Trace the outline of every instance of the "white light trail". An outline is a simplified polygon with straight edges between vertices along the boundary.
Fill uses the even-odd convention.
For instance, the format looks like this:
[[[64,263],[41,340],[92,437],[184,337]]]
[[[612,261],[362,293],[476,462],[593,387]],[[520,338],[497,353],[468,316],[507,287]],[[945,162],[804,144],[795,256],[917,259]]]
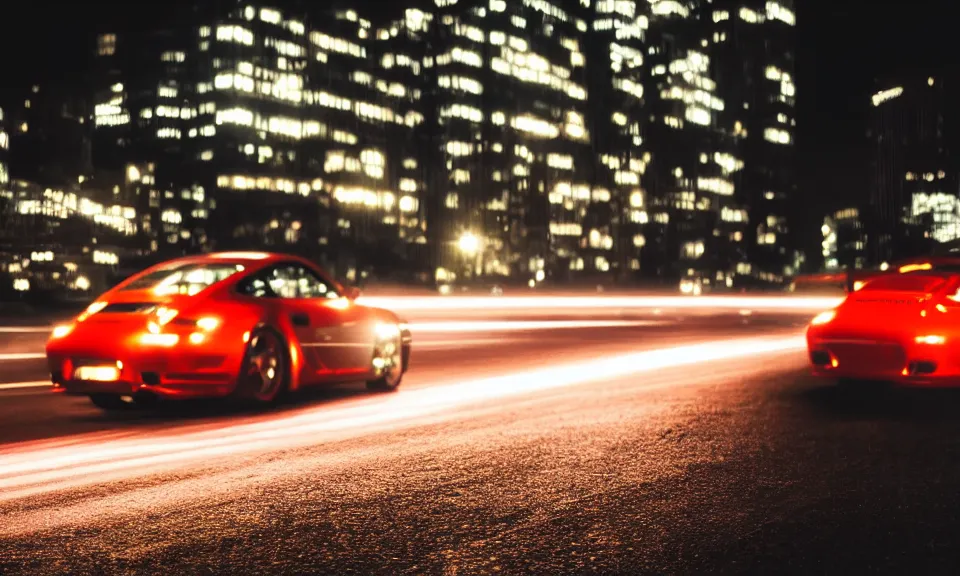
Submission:
[[[14,390],[18,389],[41,388],[43,387],[50,388],[52,385],[51,381],[48,380],[44,381],[34,381],[10,383],[0,383],[0,390]]]
[[[458,321],[422,322],[407,324],[415,335],[428,334],[458,333],[507,332],[517,331],[594,329],[605,328],[623,328],[666,325],[672,323],[667,321],[631,320],[597,320],[517,321]],[[20,361],[45,359],[46,355],[42,352],[29,353],[12,353],[0,354],[0,362]],[[450,343],[446,341],[439,342],[421,341],[414,340],[414,345],[416,350],[423,350],[435,347],[447,347]],[[4,389],[1,385],[0,390]]]
[[[0,362],[9,361],[19,361],[30,360],[45,359],[46,355],[41,352],[36,353],[10,353],[0,354]]]
[[[96,438],[75,437],[67,447],[50,441],[27,443],[0,450],[0,501],[8,501],[39,494],[143,476],[229,456],[310,446],[322,442],[323,433],[368,434],[379,428],[415,424],[429,416],[448,415],[475,404],[666,369],[697,365],[709,362],[756,358],[805,348],[805,340],[801,335],[719,341],[610,356],[492,377],[453,382],[371,399],[345,407],[311,409],[296,414],[273,416],[266,420],[236,425],[216,423],[188,432],[149,432],[127,439],[106,441]]]
[[[421,296],[372,297],[364,296],[358,299],[358,303],[368,306],[400,311],[462,311],[477,312],[531,310],[554,310],[559,313],[577,312],[585,310],[640,309],[729,310],[799,312],[817,312],[836,307],[844,300],[836,297],[799,297],[767,296],[753,297],[731,296],[535,296],[501,297]],[[53,326],[24,326],[8,327],[0,326],[0,333],[45,334],[51,331]]]
[[[621,328],[664,325],[670,322],[656,321],[562,321],[506,321],[499,321],[421,322],[409,324],[411,332],[415,335],[419,333],[454,333],[524,331],[566,329]]]
[[[828,297],[780,297],[702,296],[698,297],[672,296],[661,297],[647,296],[602,296],[598,297],[568,296],[484,297],[432,297],[361,297],[357,302],[364,305],[400,311],[421,310],[489,310],[552,309],[559,311],[585,309],[642,309],[647,308],[765,310],[798,311],[820,311],[836,307],[844,298]]]

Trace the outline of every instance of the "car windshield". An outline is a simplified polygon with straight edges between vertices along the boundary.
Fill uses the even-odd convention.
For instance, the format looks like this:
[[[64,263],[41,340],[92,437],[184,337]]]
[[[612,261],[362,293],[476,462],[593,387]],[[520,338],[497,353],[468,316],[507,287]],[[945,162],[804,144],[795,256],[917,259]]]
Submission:
[[[123,288],[124,291],[133,290],[145,290],[152,289],[158,295],[171,295],[176,294],[193,295],[243,270],[243,265],[232,263],[218,263],[214,264],[189,264],[155,271],[135,280]]]

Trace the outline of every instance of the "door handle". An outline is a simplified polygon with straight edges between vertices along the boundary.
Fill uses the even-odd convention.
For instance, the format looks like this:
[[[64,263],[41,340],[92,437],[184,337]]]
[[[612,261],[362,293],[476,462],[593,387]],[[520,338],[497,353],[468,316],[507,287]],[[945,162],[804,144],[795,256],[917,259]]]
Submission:
[[[292,323],[296,326],[309,326],[310,322],[309,321],[309,317],[305,314],[293,314],[291,317]]]

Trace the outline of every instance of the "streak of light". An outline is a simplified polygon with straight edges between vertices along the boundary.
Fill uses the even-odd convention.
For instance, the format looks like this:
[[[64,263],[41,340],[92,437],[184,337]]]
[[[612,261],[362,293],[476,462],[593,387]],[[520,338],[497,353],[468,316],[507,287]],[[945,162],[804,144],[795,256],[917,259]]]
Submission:
[[[39,388],[44,387],[48,388],[52,386],[51,381],[47,380],[48,381],[34,381],[10,383],[0,383],[0,390],[10,390],[18,389]]]
[[[478,347],[487,346],[501,346],[507,343],[514,344],[526,342],[528,340],[513,338],[506,342],[502,336],[498,338],[485,338],[463,339],[464,338],[430,341],[423,341],[415,340],[413,346],[414,353],[417,353],[432,350],[439,350],[453,348]]]
[[[415,334],[434,333],[467,333],[525,331],[565,329],[627,328],[630,327],[657,326],[669,324],[665,321],[623,320],[565,320],[519,321],[502,320],[504,321],[465,321],[421,322],[407,324]],[[46,355],[40,351],[36,353],[10,353],[0,354],[0,362],[46,359]],[[431,346],[447,346],[449,341],[441,342],[415,342],[416,349],[422,350]]]
[[[491,377],[446,383],[386,397],[379,397],[333,409],[316,408],[291,415],[275,415],[263,421],[238,425],[210,424],[188,433],[151,433],[125,440],[77,442],[68,447],[44,448],[34,443],[16,445],[0,453],[0,501],[8,501],[66,489],[143,476],[201,463],[208,464],[212,459],[258,452],[282,450],[314,445],[322,441],[322,434],[353,432],[360,435],[385,426],[394,428],[440,414],[451,415],[478,403],[500,401],[507,398],[672,368],[701,365],[709,362],[744,359],[805,349],[805,339],[799,335],[717,341],[616,355]]]
[[[658,325],[661,323],[649,321],[597,320],[570,321],[566,320],[520,321],[503,320],[505,321],[478,321],[458,322],[454,321],[436,322],[423,322],[409,323],[410,328],[419,332],[462,332],[485,331],[534,330],[553,329],[577,329]],[[30,355],[7,354],[0,354],[0,360],[9,359],[26,359]],[[49,333],[53,327],[45,327],[37,326],[30,329],[30,333]],[[484,315],[489,312],[484,310]]]
[[[768,296],[764,297],[714,296],[689,297],[677,296],[658,297],[650,296],[607,296],[599,297],[565,296],[487,297],[453,297],[362,297],[359,302],[365,305],[396,310],[454,310],[551,309],[562,310],[566,309],[657,308],[702,309],[732,309],[820,311],[838,306],[844,299],[832,297],[788,297]]]
[[[615,320],[603,321],[568,321],[507,321],[422,322],[409,324],[412,333],[494,332],[569,329],[614,328],[652,326],[667,324],[661,321],[619,321]]]
[[[415,352],[421,352],[454,348],[474,347],[511,345],[527,342],[529,340],[513,338],[506,340],[501,336],[500,338],[492,338],[458,339],[415,341]],[[48,381],[35,381],[0,383],[0,391],[29,388],[50,387],[52,382]],[[38,354],[38,358],[45,358],[44,354]]]
[[[480,311],[487,313],[492,310],[553,310],[567,312],[602,309],[652,309],[656,315],[661,309],[708,310],[748,309],[774,311],[814,312],[834,308],[842,302],[843,298],[829,297],[757,296],[753,297],[735,296],[519,296],[508,297],[415,296],[362,296],[357,302],[365,305],[401,311]],[[53,326],[0,326],[0,333],[49,333]]]
[[[43,353],[5,353],[0,355],[0,362],[9,361],[17,361],[30,360],[45,359],[46,355]]]

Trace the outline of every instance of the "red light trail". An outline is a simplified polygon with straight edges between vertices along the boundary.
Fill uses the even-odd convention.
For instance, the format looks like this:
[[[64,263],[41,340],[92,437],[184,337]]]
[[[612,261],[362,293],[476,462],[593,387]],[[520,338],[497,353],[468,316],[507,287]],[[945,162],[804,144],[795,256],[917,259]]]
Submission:
[[[804,349],[804,339],[798,335],[718,341],[571,361],[541,369],[516,371],[500,375],[438,384],[354,402],[347,405],[317,407],[238,420],[220,421],[174,430],[132,432],[118,439],[116,434],[92,434],[66,439],[25,443],[0,450],[0,503],[71,489],[136,478],[201,465],[215,459],[291,449],[319,444],[337,437],[365,435],[380,429],[392,430],[443,415],[449,417],[476,404],[660,370],[720,361],[754,358]]]

